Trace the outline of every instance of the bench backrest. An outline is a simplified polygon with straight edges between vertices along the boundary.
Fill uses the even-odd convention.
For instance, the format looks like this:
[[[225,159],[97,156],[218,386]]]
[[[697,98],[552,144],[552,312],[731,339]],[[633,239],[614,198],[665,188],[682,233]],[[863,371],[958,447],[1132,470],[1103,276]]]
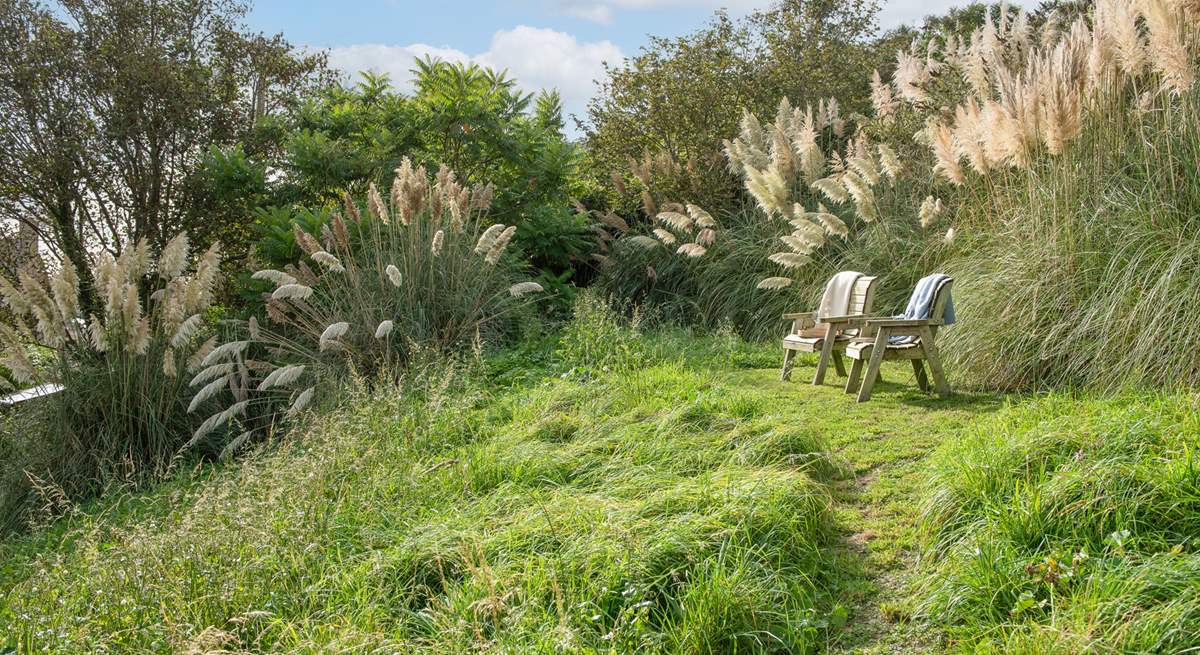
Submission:
[[[857,279],[851,291],[847,314],[852,315],[869,315],[872,310],[879,279],[877,276],[863,276]],[[847,336],[857,336],[859,331],[855,329],[848,329],[843,333]]]

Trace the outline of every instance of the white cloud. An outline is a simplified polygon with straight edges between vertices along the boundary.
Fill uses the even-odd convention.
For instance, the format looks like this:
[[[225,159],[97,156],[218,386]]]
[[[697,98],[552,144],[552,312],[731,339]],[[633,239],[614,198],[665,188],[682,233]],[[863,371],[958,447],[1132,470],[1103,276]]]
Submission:
[[[560,12],[570,16],[607,25],[613,21],[614,9],[627,10],[641,10],[691,8],[709,10],[725,8],[736,14],[744,13],[771,5],[771,0],[552,0]]]
[[[363,71],[386,73],[397,87],[404,90],[411,90],[413,59],[427,55],[453,62],[474,62],[497,69],[506,69],[522,89],[532,92],[547,89],[559,89],[566,113],[582,114],[595,89],[595,81],[603,77],[605,62],[619,63],[624,57],[620,49],[610,41],[581,42],[573,35],[544,28],[522,26],[495,32],[487,51],[472,55],[456,49],[419,44],[403,45],[361,44],[328,49],[330,65],[352,77]]]

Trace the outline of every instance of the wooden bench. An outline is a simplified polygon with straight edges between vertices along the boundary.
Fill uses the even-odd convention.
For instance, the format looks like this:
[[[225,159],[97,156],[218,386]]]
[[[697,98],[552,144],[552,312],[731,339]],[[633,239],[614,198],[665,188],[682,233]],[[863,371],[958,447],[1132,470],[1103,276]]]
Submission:
[[[831,357],[839,374],[845,376],[846,372],[841,356],[852,339],[860,334],[860,325],[858,321],[867,317],[872,309],[878,278],[873,276],[862,276],[855,283],[851,291],[847,315],[821,317],[815,312],[792,313],[783,315],[784,320],[794,321],[790,330],[781,342],[785,352],[781,380],[789,379],[796,352],[821,353],[812,384],[817,385],[822,384]]]
[[[942,325],[946,304],[949,299],[953,280],[948,278],[937,289],[931,306],[930,319],[868,318],[862,321],[862,334],[846,346],[845,354],[854,360],[845,389],[848,394],[858,391],[858,402],[869,400],[875,383],[879,378],[879,369],[883,361],[898,360],[909,360],[914,370],[919,388],[923,391],[930,390],[924,367],[927,362],[939,395],[946,396],[952,391],[946,380],[935,343],[938,327]],[[914,337],[910,341],[900,344],[892,344],[889,339],[896,336]],[[867,362],[865,375],[859,383],[865,361]]]

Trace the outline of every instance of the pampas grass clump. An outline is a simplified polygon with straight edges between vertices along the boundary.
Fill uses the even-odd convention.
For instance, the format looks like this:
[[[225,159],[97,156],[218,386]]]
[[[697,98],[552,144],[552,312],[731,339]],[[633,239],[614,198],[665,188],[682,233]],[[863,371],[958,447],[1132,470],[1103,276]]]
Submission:
[[[213,406],[208,398],[196,396],[189,381],[215,346],[209,318],[221,257],[219,244],[214,244],[193,260],[188,236],[183,232],[168,242],[155,260],[145,240],[126,246],[116,258],[103,252],[91,271],[99,297],[96,308],[84,308],[79,301],[79,274],[69,261],[49,276],[48,285],[30,272],[22,272],[16,282],[0,278],[0,295],[13,316],[13,325],[0,325],[5,351],[4,363],[22,384],[61,383],[63,391],[48,398],[46,428],[30,438],[40,441],[41,461],[26,463],[28,475],[61,490],[71,498],[98,491],[112,484],[158,480],[169,472],[181,445],[200,421],[187,410]],[[35,369],[25,354],[28,345],[37,345],[54,354],[50,368]]]
[[[306,254],[283,271],[258,271],[253,277],[275,283],[278,288],[264,295],[266,316],[245,325],[244,351],[215,352],[204,364],[217,380],[236,382],[245,362],[254,362],[245,376],[250,393],[218,393],[225,403],[248,403],[245,409],[229,414],[228,408],[214,415],[214,424],[239,423],[240,429],[265,430],[271,423],[241,418],[299,414],[331,382],[353,375],[371,377],[381,372],[401,370],[423,352],[444,353],[500,340],[516,334],[520,314],[543,289],[538,283],[520,280],[522,264],[507,251],[516,227],[490,223],[488,216],[492,193],[490,187],[468,188],[445,166],[432,176],[406,159],[398,169],[388,200],[373,186],[367,193],[365,213],[349,195],[320,238],[297,229],[297,242]],[[192,443],[201,443],[208,435],[198,430]],[[203,385],[209,377],[201,374],[193,383]]]

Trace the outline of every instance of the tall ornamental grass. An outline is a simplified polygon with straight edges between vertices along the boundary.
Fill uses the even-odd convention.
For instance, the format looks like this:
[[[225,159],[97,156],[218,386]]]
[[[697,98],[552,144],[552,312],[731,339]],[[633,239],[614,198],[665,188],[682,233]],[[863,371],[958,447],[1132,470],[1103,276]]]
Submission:
[[[523,263],[506,251],[516,228],[488,221],[492,187],[469,188],[458,182],[454,173],[443,166],[433,177],[405,159],[399,168],[387,202],[372,184],[363,211],[350,195],[318,237],[295,227],[294,235],[305,256],[281,270],[258,270],[252,277],[270,282],[275,290],[264,295],[266,316],[249,320],[239,338],[219,345],[202,363],[204,367],[192,380],[199,399],[219,398],[224,408],[206,418],[188,443],[199,444],[232,425],[239,435],[223,448],[235,449],[272,426],[270,418],[278,412],[291,417],[310,405],[326,385],[353,376],[370,378],[403,368],[422,355],[479,350],[485,344],[517,335],[523,310],[543,287],[522,277]]]
[[[834,101],[800,111],[784,101],[772,122],[748,114],[726,148],[731,167],[743,177],[762,224],[718,215],[718,243],[737,244],[738,267],[691,266],[681,278],[648,299],[706,305],[728,298],[746,307],[741,323],[761,320],[768,328],[742,330],[748,334],[770,334],[779,327],[760,307],[776,306],[747,287],[751,271],[764,273],[755,286],[764,291],[799,288],[787,304],[815,296],[831,271],[851,268],[885,276],[880,311],[895,309],[919,276],[939,268],[954,274],[961,321],[946,334],[946,357],[959,376],[988,387],[1161,385],[1200,382],[1200,302],[1196,236],[1200,211],[1200,119],[1196,81],[1200,49],[1200,6],[1172,0],[1103,0],[1082,17],[1053,13],[1036,31],[1024,10],[995,7],[972,35],[933,37],[898,52],[890,80],[876,73],[871,82],[872,115],[840,118]],[[618,240],[610,259],[632,260],[621,272],[627,282],[637,270],[636,247],[616,248],[637,236]],[[746,265],[754,252],[770,261],[769,270]]]
[[[102,489],[109,484],[159,479],[171,469],[175,454],[198,423],[188,409],[206,404],[194,401],[190,383],[192,373],[214,347],[209,318],[220,259],[219,244],[214,244],[192,263],[187,235],[182,232],[166,245],[157,259],[152,259],[145,240],[126,248],[117,259],[102,253],[92,273],[99,299],[94,309],[79,305],[79,274],[68,261],[45,283],[31,272],[23,272],[15,282],[0,278],[0,294],[14,317],[13,325],[0,325],[5,342],[5,364],[22,384],[57,383],[64,389],[45,400],[44,425],[30,434],[12,436],[28,441],[24,450],[31,453],[32,461],[9,463],[23,468],[25,477],[37,487],[56,490],[68,498]],[[31,343],[55,353],[50,367],[35,368],[25,353]]]

